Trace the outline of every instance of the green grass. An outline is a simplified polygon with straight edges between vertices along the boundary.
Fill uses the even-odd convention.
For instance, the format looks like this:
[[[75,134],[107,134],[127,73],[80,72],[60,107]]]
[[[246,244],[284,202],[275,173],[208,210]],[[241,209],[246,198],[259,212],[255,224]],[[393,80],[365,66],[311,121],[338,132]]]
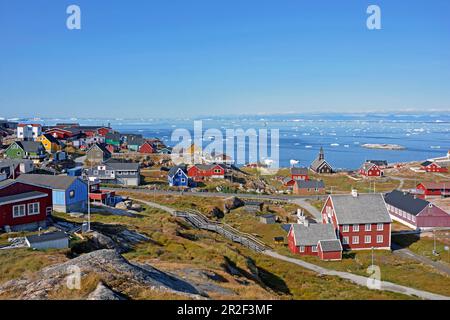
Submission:
[[[440,262],[444,264],[450,265],[449,252],[444,250],[444,246],[450,246],[450,239],[446,236],[444,232],[436,232],[436,250],[439,255],[437,256],[433,255],[434,246],[434,242],[433,238],[425,237],[419,237],[416,235],[396,235],[392,237],[392,241],[410,250],[415,253],[426,257],[434,261]],[[447,240],[447,242],[443,241]]]
[[[9,250],[0,250],[0,284],[12,279],[16,279],[27,274],[29,274],[39,270],[49,265],[64,261],[66,260],[66,250],[35,251],[30,249],[13,249]]]

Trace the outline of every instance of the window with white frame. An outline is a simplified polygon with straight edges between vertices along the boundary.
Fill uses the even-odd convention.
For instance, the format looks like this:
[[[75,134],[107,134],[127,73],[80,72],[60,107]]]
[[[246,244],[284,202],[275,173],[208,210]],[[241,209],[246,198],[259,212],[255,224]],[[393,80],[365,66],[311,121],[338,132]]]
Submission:
[[[47,207],[46,210],[46,215],[49,216],[52,214],[52,207]]]
[[[359,236],[353,236],[352,239],[352,244],[359,244]]]
[[[343,237],[343,240],[342,241],[344,245],[348,245],[349,243],[349,237]]]
[[[342,232],[349,232],[349,225],[343,225]]]
[[[305,247],[304,246],[300,246],[299,249],[299,250],[301,253],[305,252]]]
[[[366,235],[364,239],[365,244],[370,244],[372,242],[371,237],[370,235]]]
[[[317,245],[313,246],[312,247],[312,252],[317,252],[318,250]]]
[[[352,230],[353,228],[353,232],[359,232],[359,225],[353,225]]]
[[[26,208],[25,204],[21,205],[17,205],[13,206],[13,218],[17,218],[22,217],[26,215]]]
[[[371,231],[371,224],[366,224],[365,227],[365,231]]]
[[[37,203],[29,203],[28,206],[28,215],[36,215],[40,214],[40,206],[39,202],[35,202]]]
[[[383,235],[377,235],[377,243],[383,243],[384,240]]]
[[[384,229],[384,224],[382,223],[378,223],[377,226],[377,231],[383,231]]]

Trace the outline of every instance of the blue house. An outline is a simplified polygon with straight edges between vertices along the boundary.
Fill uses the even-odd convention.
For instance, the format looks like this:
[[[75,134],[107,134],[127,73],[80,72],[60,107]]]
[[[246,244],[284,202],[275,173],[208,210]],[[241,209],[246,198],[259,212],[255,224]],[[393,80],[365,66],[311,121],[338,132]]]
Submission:
[[[170,169],[168,173],[168,180],[169,186],[185,187],[189,187],[190,183],[190,180],[187,173],[187,168],[184,164],[180,166],[175,166]]]
[[[88,186],[81,178],[72,176],[58,176],[52,175],[30,174],[21,174],[16,180],[16,181],[52,189],[53,201],[53,210],[59,212],[67,213],[74,212],[85,212],[87,208],[88,194]]]

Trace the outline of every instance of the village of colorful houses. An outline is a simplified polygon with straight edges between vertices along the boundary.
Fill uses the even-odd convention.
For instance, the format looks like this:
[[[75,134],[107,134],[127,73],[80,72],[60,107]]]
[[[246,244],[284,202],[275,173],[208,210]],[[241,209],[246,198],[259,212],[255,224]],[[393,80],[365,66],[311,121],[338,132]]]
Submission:
[[[238,181],[243,169],[233,166],[233,159],[224,154],[203,155],[202,163],[191,165],[175,165],[169,160],[172,149],[157,138],[147,138],[137,134],[121,134],[109,126],[85,126],[74,123],[62,123],[51,126],[29,123],[16,123],[5,121],[0,123],[1,150],[0,171],[0,230],[5,233],[40,230],[39,235],[27,236],[27,244],[36,249],[68,247],[70,235],[62,230],[50,233],[44,232],[51,224],[53,212],[86,215],[92,203],[113,208],[124,200],[117,194],[120,190],[152,190],[160,192],[205,192],[198,188],[213,181],[218,185],[214,193],[221,194],[220,181]],[[275,239],[284,243],[293,254],[300,256],[316,256],[325,261],[341,260],[343,252],[358,250],[392,250],[391,236],[393,224],[400,224],[412,231],[450,229],[450,212],[447,200],[450,195],[450,176],[446,175],[450,164],[450,151],[440,158],[424,160],[419,166],[408,168],[413,178],[416,171],[426,175],[411,188],[402,188],[381,192],[353,189],[349,192],[340,192],[325,184],[337,173],[326,159],[325,151],[321,149],[316,159],[311,159],[311,166],[287,168],[289,175],[273,177],[280,189],[268,194],[253,188],[251,200],[247,199],[247,206],[270,199],[323,199],[323,204],[319,217],[307,217],[301,208],[294,215],[294,220],[282,226],[286,231],[285,239]],[[346,174],[358,181],[368,181],[374,185],[391,171],[401,168],[403,164],[391,164],[383,160],[366,160],[358,170]],[[150,185],[144,183],[142,172],[152,167],[156,168],[157,175],[165,178],[165,183]],[[274,224],[283,222],[274,215],[260,215],[261,223]],[[245,188],[235,195],[246,200]],[[184,152],[195,153],[198,149],[193,145]],[[249,164],[247,168],[258,168],[259,164]],[[443,178],[436,182],[437,173]]]

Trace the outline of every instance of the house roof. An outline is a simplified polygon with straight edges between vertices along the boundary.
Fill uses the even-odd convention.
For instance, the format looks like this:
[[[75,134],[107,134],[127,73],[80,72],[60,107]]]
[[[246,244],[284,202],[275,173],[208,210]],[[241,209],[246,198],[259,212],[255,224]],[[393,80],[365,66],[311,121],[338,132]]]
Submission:
[[[92,145],[87,151],[87,153],[91,151],[91,149],[95,148],[99,148],[103,153],[109,155],[107,154],[111,155],[111,153],[106,148],[106,144],[102,144],[96,143]]]
[[[0,189],[4,188],[15,183],[16,183],[16,181],[11,179],[7,179],[7,180],[0,181]]]
[[[110,132],[106,134],[105,138],[108,139],[116,140],[120,140],[121,136],[120,133],[116,132]]]
[[[292,224],[291,229],[293,230],[293,234],[295,239],[296,246],[304,246],[317,245],[319,241],[324,240],[332,240],[336,239],[336,235],[333,224],[317,224],[313,223],[308,225],[307,227],[301,224]]]
[[[382,195],[380,194],[360,194],[355,197],[352,195],[330,195],[330,197],[334,206],[335,213],[339,224],[354,224],[377,223],[390,223],[391,220]]]
[[[422,163],[421,162],[421,166],[424,166],[425,167],[430,165],[434,163],[431,161],[426,161]]]
[[[8,196],[0,197],[0,205],[15,202],[27,200],[31,200],[48,196],[48,194],[41,192],[35,191],[30,192],[20,193]]]
[[[60,141],[50,134],[46,133],[41,136],[43,136],[52,143],[59,144],[60,144]]]
[[[331,167],[325,159],[322,159],[316,158],[312,163],[310,167],[313,171],[317,171],[322,167],[325,165],[329,166],[331,169]]]
[[[445,181],[447,182],[423,182],[421,183],[426,189],[431,190],[442,190],[446,189],[446,190],[450,189],[450,181]]]
[[[423,211],[423,210],[431,203],[427,201],[416,197],[412,194],[396,190],[386,194],[384,198],[386,203],[413,215],[416,215]]]
[[[25,152],[32,153],[37,153],[44,148],[43,147],[41,143],[42,142],[30,141],[15,141],[15,143],[19,145]]]
[[[362,170],[367,171],[368,171],[374,167],[377,166],[376,164],[368,162],[365,162],[361,167]]]
[[[292,167],[290,170],[291,174],[294,175],[308,175],[308,169],[304,167]]]
[[[388,162],[385,160],[366,160],[367,163],[371,163],[376,165],[379,166],[388,166]]]
[[[40,243],[49,241],[66,239],[69,237],[66,233],[59,231],[58,232],[44,233],[40,235],[35,235],[27,236],[26,238],[30,244],[35,243]]]
[[[329,252],[342,251],[343,249],[340,240],[336,239],[332,240],[320,240],[319,242],[322,252]]]
[[[21,182],[39,186],[46,187],[51,189],[64,190],[68,189],[79,177],[65,176],[46,175],[40,174],[21,174],[16,180],[17,182]]]
[[[213,169],[213,168],[218,166],[224,169],[226,169],[226,166],[222,164],[196,164],[192,167],[196,167],[201,170],[207,171]]]
[[[140,167],[139,163],[131,163],[123,162],[111,161],[107,161],[103,164],[110,168],[116,170],[121,170],[138,171]]]
[[[0,168],[15,166],[16,166],[22,163],[33,163],[33,161],[28,159],[3,159],[1,160],[0,161]]]
[[[168,176],[171,177],[175,176],[179,169],[181,169],[185,175],[187,175],[186,168],[188,168],[184,165],[178,165],[180,166],[175,166],[171,168],[170,169],[168,173]]]
[[[295,184],[296,183],[298,188],[301,189],[309,189],[318,188],[320,189],[325,188],[325,185],[323,181],[321,180],[295,180]]]

